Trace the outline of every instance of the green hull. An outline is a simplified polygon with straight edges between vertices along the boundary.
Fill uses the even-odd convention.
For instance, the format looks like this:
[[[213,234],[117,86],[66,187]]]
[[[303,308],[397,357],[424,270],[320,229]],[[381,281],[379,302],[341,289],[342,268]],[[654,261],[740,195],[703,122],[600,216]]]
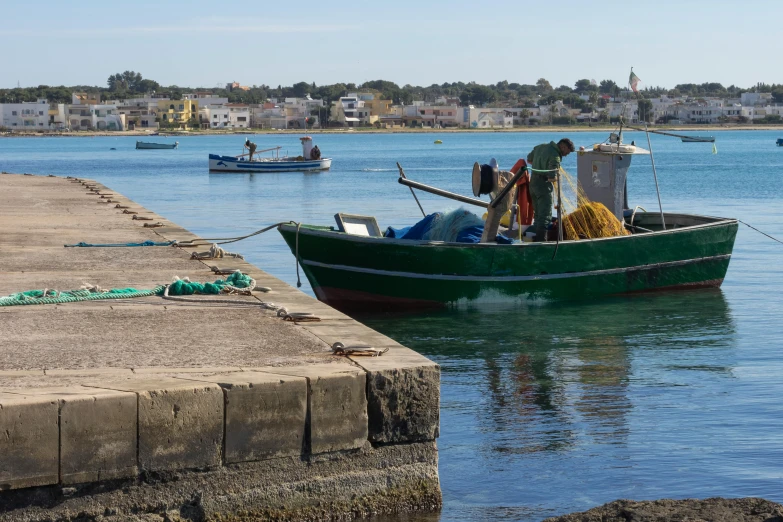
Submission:
[[[607,295],[675,288],[720,286],[727,271],[738,226],[737,220],[678,214],[666,214],[667,231],[660,230],[660,215],[645,214],[636,218],[634,224],[654,232],[613,238],[547,243],[505,245],[449,243],[365,237],[333,231],[328,228],[302,225],[298,234],[298,254],[302,268],[319,299],[341,310],[383,310],[446,306],[474,301],[581,299]],[[297,226],[282,225],[278,228],[292,251],[296,254]]]

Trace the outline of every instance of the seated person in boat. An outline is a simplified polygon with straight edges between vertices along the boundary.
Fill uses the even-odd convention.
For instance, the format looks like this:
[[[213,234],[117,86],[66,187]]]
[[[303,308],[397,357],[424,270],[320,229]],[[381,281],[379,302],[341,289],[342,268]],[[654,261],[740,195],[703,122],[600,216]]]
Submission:
[[[532,200],[534,213],[534,222],[532,230],[535,234],[534,241],[545,241],[548,227],[552,220],[553,194],[553,181],[556,177],[557,173],[560,168],[561,159],[575,150],[573,142],[566,137],[557,142],[544,143],[537,146],[528,154],[527,161],[533,169],[530,176],[530,192]]]
[[[249,161],[252,161],[253,157],[253,155],[257,147],[257,145],[249,140],[250,139],[246,139],[245,145],[245,148],[249,149]]]

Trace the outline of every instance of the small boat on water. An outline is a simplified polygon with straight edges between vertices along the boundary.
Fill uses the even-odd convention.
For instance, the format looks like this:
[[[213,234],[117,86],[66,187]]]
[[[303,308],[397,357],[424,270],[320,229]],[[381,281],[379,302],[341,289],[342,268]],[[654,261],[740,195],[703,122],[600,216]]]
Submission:
[[[174,149],[178,148],[178,142],[174,142],[173,144],[161,143],[157,143],[137,141],[136,144],[136,149]]]
[[[711,136],[684,136],[680,139],[685,143],[694,142],[708,142],[710,143],[715,142],[715,138]]]
[[[294,223],[278,225],[278,229],[297,260],[319,300],[343,311],[381,311],[422,309],[509,300],[526,302],[566,299],[591,299],[599,296],[662,290],[720,286],[727,272],[738,227],[737,219],[678,213],[631,211],[627,205],[626,176],[632,157],[650,152],[622,142],[577,153],[578,184],[590,201],[603,204],[615,216],[626,235],[588,239],[566,240],[560,228],[560,240],[543,242],[499,241],[488,217],[479,241],[466,242],[449,227],[440,227],[445,236],[425,235],[413,238],[408,234],[432,217],[432,213],[401,235],[391,227],[383,234],[373,216],[336,214],[337,227]],[[490,202],[451,193],[407,179],[400,167],[400,184],[488,209],[509,194],[505,188]],[[518,183],[517,174],[507,185]]]
[[[300,172],[328,170],[331,166],[331,158],[322,158],[320,151],[317,146],[313,146],[312,137],[307,136],[300,138],[302,145],[302,155],[294,157],[288,156],[279,156],[280,146],[255,152],[251,154],[243,154],[236,156],[226,156],[209,154],[209,171],[216,172]],[[266,152],[274,152],[276,156],[256,158],[251,156]]]
[[[783,146],[783,138],[779,138],[778,140],[777,138],[776,144],[779,146]]]

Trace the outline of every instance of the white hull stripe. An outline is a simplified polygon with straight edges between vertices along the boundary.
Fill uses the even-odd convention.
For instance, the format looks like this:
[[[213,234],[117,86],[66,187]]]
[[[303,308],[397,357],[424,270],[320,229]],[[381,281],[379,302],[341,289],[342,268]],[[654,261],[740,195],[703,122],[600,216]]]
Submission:
[[[436,274],[425,274],[405,272],[380,270],[342,265],[335,265],[306,260],[301,261],[305,265],[344,271],[391,277],[399,277],[415,279],[424,279],[454,281],[487,282],[507,282],[532,281],[609,275],[673,267],[681,266],[708,261],[719,261],[731,258],[731,254],[683,260],[636,266],[580,272],[575,272],[555,274],[545,274],[526,276],[467,276]]]

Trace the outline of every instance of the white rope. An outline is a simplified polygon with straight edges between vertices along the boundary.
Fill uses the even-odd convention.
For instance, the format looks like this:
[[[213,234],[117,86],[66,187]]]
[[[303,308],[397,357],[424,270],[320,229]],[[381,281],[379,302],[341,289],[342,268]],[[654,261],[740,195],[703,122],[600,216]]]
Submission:
[[[633,226],[635,218],[636,213],[638,209],[642,209],[645,212],[647,212],[645,208],[637,205],[634,209],[632,213],[631,218],[630,225],[632,225]]]
[[[277,316],[284,320],[294,322],[296,325],[300,322],[317,322],[321,321],[320,317],[308,312],[295,312],[289,313],[285,307],[281,307],[277,312]]]
[[[299,259],[299,235],[301,223],[297,223],[295,242],[295,260],[296,264],[297,284],[297,288],[300,288],[302,285],[300,278],[299,271],[300,260]]]
[[[236,242],[245,239],[264,233],[283,224],[292,224],[292,221],[286,221],[277,223],[243,236],[224,238],[200,238],[189,240],[184,240],[179,242],[182,247],[191,247],[207,245],[211,241],[219,242],[217,244],[224,244]]]
[[[336,342],[331,346],[333,355],[351,356],[352,355],[377,357],[389,351],[389,348],[380,349],[374,348],[372,346],[364,344],[359,344],[346,346],[340,342]]]
[[[84,283],[81,287],[82,290],[87,290],[93,293],[106,293],[110,290],[101,288],[98,284],[92,285],[88,283]]]
[[[204,252],[193,252],[191,255],[191,259],[203,260],[206,259],[212,259],[228,257],[236,258],[241,259],[245,259],[241,254],[228,252],[223,249],[215,243],[213,243],[208,251]]]

